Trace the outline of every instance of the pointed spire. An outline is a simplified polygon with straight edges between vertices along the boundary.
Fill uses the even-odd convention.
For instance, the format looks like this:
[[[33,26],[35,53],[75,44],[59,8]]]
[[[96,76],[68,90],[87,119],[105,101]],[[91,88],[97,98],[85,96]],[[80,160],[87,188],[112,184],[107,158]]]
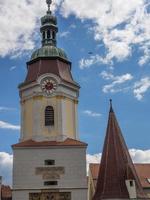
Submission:
[[[145,199],[146,197],[143,190],[132,161],[122,134],[114,112],[112,106],[112,100],[110,100],[110,109],[107,128],[103,149],[98,178],[96,189],[93,199],[93,200],[112,199],[130,199],[130,196],[129,191],[126,185],[126,181],[129,180],[134,180],[136,188],[137,198],[138,199]]]

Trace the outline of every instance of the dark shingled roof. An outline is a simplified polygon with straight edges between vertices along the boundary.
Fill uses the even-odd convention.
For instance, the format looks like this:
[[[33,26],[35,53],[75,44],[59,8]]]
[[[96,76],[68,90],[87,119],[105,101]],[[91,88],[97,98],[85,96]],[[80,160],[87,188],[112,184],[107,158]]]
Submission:
[[[104,145],[103,149],[101,162],[96,188],[95,194],[93,198],[93,200],[109,199],[129,199],[129,194],[126,187],[125,180],[126,180],[130,179],[135,180],[137,195],[137,199],[146,199],[147,197],[143,190],[142,186],[139,179],[133,163],[129,154],[128,149],[125,142],[119,126],[114,112],[111,103],[107,128]]]

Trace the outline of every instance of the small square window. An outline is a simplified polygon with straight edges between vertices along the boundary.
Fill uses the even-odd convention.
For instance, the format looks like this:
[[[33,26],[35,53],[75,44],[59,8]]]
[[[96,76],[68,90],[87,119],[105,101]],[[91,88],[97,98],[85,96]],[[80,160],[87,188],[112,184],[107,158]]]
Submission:
[[[130,187],[133,187],[133,181],[131,179],[130,183]]]
[[[45,160],[45,165],[55,165],[55,160]]]
[[[58,185],[58,182],[56,181],[45,181],[44,184],[46,186],[52,185],[50,186]]]

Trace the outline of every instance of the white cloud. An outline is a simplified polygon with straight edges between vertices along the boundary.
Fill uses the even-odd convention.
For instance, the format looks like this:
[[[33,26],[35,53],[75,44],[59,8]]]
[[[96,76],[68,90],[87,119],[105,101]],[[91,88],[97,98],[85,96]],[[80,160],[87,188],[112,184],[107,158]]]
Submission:
[[[134,149],[130,149],[129,152],[134,163],[150,163],[150,150],[144,150]],[[87,160],[87,169],[89,168],[89,164],[92,163],[100,163],[101,158],[102,154],[100,153],[98,154],[92,154],[94,155],[87,154],[86,158]]]
[[[102,71],[100,75],[103,79],[108,80],[114,80],[115,78],[116,77],[112,74],[105,71]]]
[[[9,70],[12,71],[16,69],[18,67],[14,66],[11,66]]]
[[[9,111],[14,110],[16,109],[12,108],[0,106],[0,112],[3,111]]]
[[[100,163],[101,158],[102,154],[100,153],[98,154],[92,154],[94,155],[87,154],[86,157],[87,168],[87,172],[88,174],[89,164],[92,163]]]
[[[143,55],[139,60],[139,64],[142,65],[146,63],[149,60],[150,56],[149,52],[150,48],[150,16],[149,12],[150,4],[147,0],[102,0],[103,1],[95,0],[96,1],[90,0],[76,0],[78,1],[70,0],[64,0],[61,6],[61,11],[63,16],[67,17],[72,14],[82,20],[88,19],[92,19],[94,25],[93,29],[95,36],[94,34],[95,39],[99,41],[102,40],[106,49],[106,53],[105,57],[100,62],[104,61],[105,64],[109,62],[110,64],[115,59],[120,62],[132,55],[133,51],[133,47],[136,45],[138,49]]]
[[[59,35],[60,38],[67,38],[69,36],[70,32],[68,31],[63,31],[65,32],[60,32]]]
[[[144,54],[139,60],[139,65],[142,66],[150,61],[150,48],[146,47],[148,46],[148,42],[147,45],[146,45],[142,47],[141,48],[143,52],[144,50]],[[150,45],[149,44],[149,46],[150,46]]]
[[[70,27],[72,29],[76,29],[77,26],[75,24],[71,24]]]
[[[0,129],[7,129],[16,130],[20,130],[20,126],[11,124],[3,121],[0,121]]]
[[[134,95],[138,100],[142,100],[144,95],[150,88],[150,77],[144,77],[146,78],[142,78],[139,82],[138,80],[134,85],[134,87],[133,91]]]
[[[129,151],[131,156],[134,163],[150,163],[150,150],[144,150],[134,149],[130,149]]]
[[[110,84],[104,85],[102,90],[103,90],[104,93],[108,93],[109,92],[113,93],[123,91],[128,89],[128,87],[121,87],[120,88],[120,84],[122,86],[122,84],[124,84],[129,81],[133,79],[133,76],[130,74],[129,73],[118,76],[115,76],[111,73],[109,73],[105,71],[103,71],[100,75],[103,79],[109,81],[109,80],[112,81]]]
[[[10,185],[11,185],[12,181],[12,169],[13,157],[12,155],[5,152],[0,152],[0,176],[4,177],[3,178],[3,183],[7,185],[7,184]]]
[[[32,0],[26,0],[22,1],[18,0],[6,0],[4,1],[0,1],[0,22],[1,26],[0,31],[0,39],[1,43],[0,48],[0,56],[4,57],[5,55],[14,56],[20,55],[25,51],[31,50],[35,47],[35,43],[34,40],[37,33],[37,20],[40,16],[44,15],[43,14],[44,9],[46,12],[46,6],[45,1],[39,0],[36,1]]]
[[[84,114],[91,117],[99,117],[103,116],[99,113],[94,112],[90,110],[87,110],[83,111],[83,113]]]
[[[98,55],[93,55],[88,58],[87,59],[83,58],[79,61],[79,65],[80,69],[88,68],[92,66],[93,65],[102,63],[105,64],[109,64],[107,63],[111,64],[110,60],[109,62],[108,59],[104,58],[97,54]]]

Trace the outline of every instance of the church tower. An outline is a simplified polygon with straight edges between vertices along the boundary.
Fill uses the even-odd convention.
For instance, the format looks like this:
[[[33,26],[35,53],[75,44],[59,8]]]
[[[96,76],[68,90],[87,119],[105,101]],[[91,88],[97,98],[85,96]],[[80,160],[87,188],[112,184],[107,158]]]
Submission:
[[[20,94],[21,100],[21,136],[20,141],[24,141],[29,139],[40,140],[63,140],[68,137],[74,139],[78,139],[77,122],[77,109],[79,90],[79,86],[73,79],[71,72],[71,63],[68,59],[66,53],[61,49],[57,47],[56,37],[58,30],[56,17],[52,15],[50,9],[50,5],[51,1],[47,1],[48,5],[48,10],[45,16],[41,18],[41,23],[42,25],[40,30],[42,37],[42,47],[34,52],[31,57],[31,60],[27,64],[27,68],[28,72],[25,80],[19,87]]]
[[[51,0],[47,0],[48,10],[45,16],[41,18],[41,27],[42,47],[33,53],[29,62],[27,62],[27,75],[24,82],[19,85],[19,89],[21,106],[21,133],[19,143],[12,146],[14,155],[13,166],[13,200],[86,200],[87,198],[86,160],[86,149],[87,145],[79,140],[77,120],[77,108],[80,85],[73,80],[71,72],[71,63],[68,59],[66,53],[61,49],[57,47],[57,41],[56,37],[58,30],[56,17],[52,13],[50,8],[51,4]]]

